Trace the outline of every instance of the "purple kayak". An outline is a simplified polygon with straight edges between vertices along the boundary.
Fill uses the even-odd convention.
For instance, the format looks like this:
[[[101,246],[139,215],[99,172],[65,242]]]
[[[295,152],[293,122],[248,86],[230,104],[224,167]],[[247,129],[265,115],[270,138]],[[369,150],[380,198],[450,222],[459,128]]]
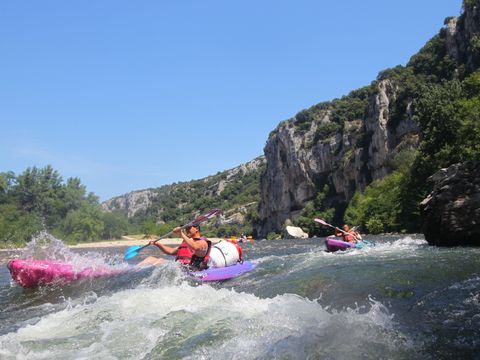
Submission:
[[[218,268],[210,268],[206,270],[193,272],[190,273],[190,276],[195,279],[203,282],[216,281],[223,281],[238,277],[239,276],[254,269],[256,265],[251,262],[247,261],[242,262],[244,263],[238,263],[234,265],[226,267]]]
[[[355,243],[351,243],[340,240],[335,238],[329,238],[326,238],[325,242],[327,250],[327,251],[332,252],[340,250],[346,250],[352,248],[361,248],[363,247],[363,243],[359,242]]]

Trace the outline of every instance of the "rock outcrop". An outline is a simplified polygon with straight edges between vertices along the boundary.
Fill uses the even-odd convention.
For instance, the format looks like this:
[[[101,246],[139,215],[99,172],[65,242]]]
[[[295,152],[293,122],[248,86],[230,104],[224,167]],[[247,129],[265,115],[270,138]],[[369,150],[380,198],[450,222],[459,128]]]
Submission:
[[[225,213],[217,219],[219,224],[242,225],[246,223],[246,215],[258,206],[258,178],[265,164],[265,156],[260,156],[249,162],[230,169],[202,179],[166,185],[158,188],[135,191],[105,201],[102,206],[105,211],[125,211],[129,217],[139,216],[144,217],[154,217],[159,224],[167,220],[164,219],[166,213],[174,214],[176,220],[185,212],[186,218],[190,219],[194,216],[199,216],[198,210],[195,206],[192,211],[188,209],[193,201],[207,201],[212,207],[219,207]],[[247,191],[249,195],[243,197],[239,200],[235,200],[236,195]]]
[[[152,204],[152,200],[156,197],[156,192],[152,189],[148,189],[146,190],[134,191],[127,194],[110,199],[101,204],[105,211],[109,211],[120,210],[126,211],[128,217],[133,217],[137,212],[142,211],[146,211],[151,204]]]
[[[305,239],[309,237],[308,233],[305,233],[300,227],[290,226],[286,226],[283,234],[283,238],[288,239]]]
[[[434,189],[426,199],[422,201],[421,205],[424,222],[424,231],[425,237],[429,244],[443,246],[468,245],[475,245],[480,246],[480,162],[469,162],[462,164],[455,164],[446,169],[442,169],[428,179],[434,183]]]
[[[474,71],[480,65],[480,8],[478,4],[471,4],[466,6],[465,11],[461,17],[451,17],[446,20],[445,26],[447,45],[447,53],[458,62],[462,62],[466,64],[466,71]]]
[[[306,203],[315,197],[322,185],[329,185],[333,194],[325,201],[345,207],[357,189],[362,190],[373,180],[383,178],[389,171],[389,163],[400,150],[417,148],[418,142],[418,128],[408,112],[401,122],[390,121],[389,109],[396,98],[396,85],[389,80],[380,80],[377,85],[375,91],[368,102],[364,118],[352,118],[345,121],[342,129],[323,138],[318,138],[319,128],[332,124],[331,115],[327,109],[321,113],[320,120],[311,122],[306,131],[299,131],[299,121],[297,117],[280,124],[270,137],[264,149],[267,162],[266,171],[261,179],[261,199],[259,211],[260,220],[257,231],[261,237],[272,231],[282,231],[286,221],[295,217],[304,207]]]

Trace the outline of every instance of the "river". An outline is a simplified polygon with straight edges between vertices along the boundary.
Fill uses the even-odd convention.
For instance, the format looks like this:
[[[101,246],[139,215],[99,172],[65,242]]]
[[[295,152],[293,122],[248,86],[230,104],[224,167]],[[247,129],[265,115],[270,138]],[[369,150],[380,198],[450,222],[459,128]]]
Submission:
[[[221,283],[200,284],[190,279],[171,261],[165,265],[119,276],[73,283],[66,286],[25,289],[11,283],[5,263],[7,257],[27,255],[1,253],[0,284],[0,359],[352,359],[480,359],[480,248],[440,248],[428,246],[421,235],[369,237],[377,243],[375,247],[332,253],[324,252],[324,239],[261,241],[244,245],[245,257],[257,263],[255,270],[233,280]],[[109,261],[121,265],[122,248],[75,250],[76,256],[87,261]],[[159,254],[152,247],[130,261],[134,263],[148,255]]]

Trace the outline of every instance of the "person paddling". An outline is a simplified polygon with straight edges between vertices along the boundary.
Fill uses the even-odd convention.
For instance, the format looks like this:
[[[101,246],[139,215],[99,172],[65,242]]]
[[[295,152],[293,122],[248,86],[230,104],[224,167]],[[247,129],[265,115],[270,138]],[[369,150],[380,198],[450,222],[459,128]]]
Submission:
[[[172,232],[181,236],[182,242],[179,246],[175,248],[153,241],[149,243],[156,246],[166,254],[176,256],[176,260],[194,271],[203,270],[212,267],[222,267],[229,266],[242,261],[242,250],[238,245],[223,241],[213,246],[211,241],[204,237],[201,237],[199,225],[194,225],[184,229],[177,227]],[[164,259],[152,257],[148,257],[138,265],[158,265],[164,262]]]
[[[359,238],[358,233],[350,228],[348,224],[344,224],[343,227],[343,231],[342,231],[338,228],[339,227],[335,228],[335,236],[342,236],[343,240],[343,241],[351,243],[356,243]]]
[[[206,256],[207,252],[211,246],[211,242],[206,239],[201,237],[200,232],[200,225],[193,225],[184,229],[183,231],[181,227],[174,228],[172,232],[182,237],[182,243],[177,247],[173,247],[162,244],[160,242],[150,241],[149,245],[155,245],[164,253],[168,255],[176,256],[175,262],[177,261],[184,265],[192,266],[192,262],[195,257],[195,265],[199,261],[198,258],[203,258]],[[138,264],[141,265],[158,265],[164,263],[165,259],[150,256]]]

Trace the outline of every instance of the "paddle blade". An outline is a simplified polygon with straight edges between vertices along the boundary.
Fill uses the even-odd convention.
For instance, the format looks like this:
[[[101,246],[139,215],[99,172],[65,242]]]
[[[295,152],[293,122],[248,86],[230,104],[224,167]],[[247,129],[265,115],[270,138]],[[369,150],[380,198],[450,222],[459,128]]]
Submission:
[[[315,218],[314,221],[323,225],[325,225],[329,226],[331,225],[327,223],[323,220],[318,218]]]
[[[143,247],[137,245],[136,246],[132,246],[127,249],[124,254],[124,260],[127,260],[132,258],[136,256],[141,248]]]
[[[199,224],[202,222],[212,218],[219,215],[222,212],[218,209],[213,209],[207,213],[203,215],[201,215],[191,222],[190,224],[194,225],[195,224]]]

